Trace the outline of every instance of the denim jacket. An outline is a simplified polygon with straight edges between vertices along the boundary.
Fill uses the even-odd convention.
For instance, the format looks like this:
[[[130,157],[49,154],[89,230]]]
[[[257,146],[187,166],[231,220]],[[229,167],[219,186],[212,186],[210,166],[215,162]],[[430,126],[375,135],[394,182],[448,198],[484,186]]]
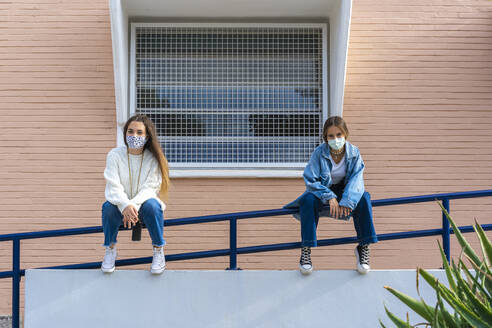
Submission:
[[[337,196],[330,190],[330,186],[333,185],[331,174],[332,164],[330,160],[329,144],[323,143],[314,150],[308,163],[304,171],[303,175],[306,186],[305,193],[292,202],[284,206],[284,208],[295,208],[300,206],[299,200],[304,194],[308,192],[312,193],[324,203],[322,204],[328,204],[329,200]],[[364,192],[363,172],[364,168],[364,164],[358,148],[347,141],[345,157],[347,168],[346,166],[345,186],[342,198],[339,203],[340,206],[347,207],[354,210],[361,198]],[[321,216],[328,216],[324,213],[320,213]]]

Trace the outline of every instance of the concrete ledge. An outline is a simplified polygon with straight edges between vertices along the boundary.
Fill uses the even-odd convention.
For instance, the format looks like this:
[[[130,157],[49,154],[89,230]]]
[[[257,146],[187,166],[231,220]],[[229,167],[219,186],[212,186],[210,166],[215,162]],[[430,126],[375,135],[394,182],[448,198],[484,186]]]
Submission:
[[[98,270],[27,270],[25,290],[25,328],[50,327],[174,327],[208,327],[212,328],[229,327],[333,327],[379,327],[379,319],[389,324],[383,304],[402,318],[408,310],[382,287],[388,285],[416,297],[415,270],[375,271],[363,276],[354,271],[315,271],[311,276],[303,276],[297,271],[165,271],[161,276],[153,276],[148,271],[136,270],[118,270],[112,274],[104,274]],[[434,294],[426,282],[421,282],[421,293],[428,303],[435,302]],[[445,281],[445,273],[441,270],[432,271],[441,281]],[[411,312],[410,317],[412,324],[421,319]]]

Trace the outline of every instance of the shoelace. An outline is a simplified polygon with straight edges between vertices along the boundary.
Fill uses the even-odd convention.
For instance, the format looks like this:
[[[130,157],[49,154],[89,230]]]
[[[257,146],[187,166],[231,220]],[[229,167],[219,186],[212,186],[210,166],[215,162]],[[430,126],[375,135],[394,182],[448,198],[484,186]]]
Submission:
[[[312,264],[310,255],[311,253],[311,249],[308,247],[303,247],[301,253],[301,257],[300,264],[303,265],[309,264],[310,265]]]
[[[155,260],[158,261],[159,265],[161,263],[163,259],[163,255],[161,251],[159,250],[154,250],[153,253]]]
[[[359,245],[358,248],[360,263],[363,264],[369,264],[370,254],[369,248],[368,245]]]
[[[108,264],[112,263],[114,256],[113,250],[109,249],[106,249],[104,259],[103,258],[103,263]]]

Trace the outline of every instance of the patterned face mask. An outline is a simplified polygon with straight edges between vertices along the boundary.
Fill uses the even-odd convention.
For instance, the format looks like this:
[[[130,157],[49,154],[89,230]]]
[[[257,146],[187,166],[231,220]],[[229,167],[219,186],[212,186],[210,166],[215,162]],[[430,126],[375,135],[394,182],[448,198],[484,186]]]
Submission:
[[[147,141],[147,138],[142,136],[126,136],[126,140],[129,148],[135,149],[139,149],[143,148]]]

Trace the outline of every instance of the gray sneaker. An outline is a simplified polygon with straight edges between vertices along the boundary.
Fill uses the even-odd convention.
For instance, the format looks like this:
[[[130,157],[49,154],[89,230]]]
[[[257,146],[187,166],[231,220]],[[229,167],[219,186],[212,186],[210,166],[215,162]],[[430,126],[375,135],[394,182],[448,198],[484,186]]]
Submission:
[[[165,258],[163,250],[163,247],[158,247],[160,248],[153,247],[153,258],[151,266],[151,270],[150,270],[152,274],[160,274],[164,271],[165,267]]]
[[[111,273],[115,271],[115,261],[117,256],[117,252],[116,247],[110,248],[111,247],[106,247],[105,255],[101,266],[101,270],[105,273]]]

